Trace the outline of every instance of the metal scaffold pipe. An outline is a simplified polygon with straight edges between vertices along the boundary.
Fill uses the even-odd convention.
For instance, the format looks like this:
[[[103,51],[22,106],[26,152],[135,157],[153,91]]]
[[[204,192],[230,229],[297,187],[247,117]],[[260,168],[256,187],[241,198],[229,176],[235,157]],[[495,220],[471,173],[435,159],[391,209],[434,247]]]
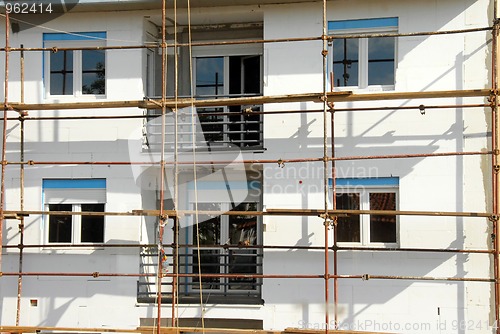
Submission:
[[[500,26],[499,25],[498,0],[494,0],[492,40],[492,89],[490,98],[491,108],[491,125],[492,137],[491,141],[492,151],[492,178],[491,182],[492,186],[492,204],[494,219],[492,219],[493,240],[494,258],[493,262],[494,290],[495,323],[498,324],[500,320],[500,239],[500,225],[498,220],[498,216],[500,212],[500,172],[499,168],[500,158],[499,143],[500,119],[498,103],[498,86],[499,82],[498,77],[499,47],[499,43],[498,39]],[[500,327],[496,326],[496,333],[500,334]]]
[[[4,225],[5,221],[4,217],[5,203],[5,184],[6,160],[6,155],[7,147],[6,149],[7,133],[7,117],[9,90],[9,67],[10,29],[9,14],[6,12],[5,19],[5,69],[4,92],[3,120],[2,127],[2,141],[0,187],[0,273],[2,272],[3,234]]]
[[[22,287],[22,278],[24,254],[24,241],[25,227],[24,216],[20,216],[19,221],[19,270],[17,299],[16,325],[20,325],[21,309]],[[24,131],[25,129],[24,112],[21,112],[19,117],[20,123],[20,161],[24,162],[25,135]],[[24,97],[25,71],[24,52],[21,52],[20,56],[21,60],[20,64],[21,90],[21,102],[24,103]],[[24,174],[25,164],[20,164],[20,181],[19,185],[20,189],[20,209],[24,211]]]
[[[387,33],[357,34],[349,34],[332,36],[328,36],[328,39],[370,38],[389,37],[406,37],[431,36],[457,34],[491,31],[493,27],[480,27],[478,28],[438,31],[417,32],[409,33]],[[250,39],[230,41],[219,41],[183,43],[177,43],[176,47],[206,47],[228,45],[256,44],[279,43],[318,41],[322,40],[323,36],[314,36],[310,37],[288,38],[266,39]],[[162,45],[154,44],[122,46],[104,46],[82,47],[51,47],[9,48],[9,51],[16,52],[24,51],[31,52],[49,51],[52,52],[78,50],[110,50],[155,49],[162,49]],[[0,52],[4,51],[8,48],[0,48]],[[169,48],[174,48],[172,44]],[[0,14],[1,17],[6,15]]]
[[[493,283],[496,281],[492,278],[470,277],[449,277],[427,276],[413,276],[391,275],[374,275],[368,274],[338,275],[328,274],[328,279],[338,278],[339,279],[360,279],[365,281],[374,280],[403,280],[426,281],[461,282],[472,282]],[[221,274],[205,273],[200,275],[199,273],[165,273],[161,276],[173,278],[174,276],[188,278],[192,277],[211,278],[250,278],[273,279],[325,279],[325,274]],[[157,274],[118,273],[103,273],[97,272],[28,272],[20,273],[24,276],[67,277],[91,277],[95,278],[102,277],[127,277],[131,278],[144,277],[153,277]],[[1,274],[5,277],[14,277],[20,274],[17,272],[5,272]]]

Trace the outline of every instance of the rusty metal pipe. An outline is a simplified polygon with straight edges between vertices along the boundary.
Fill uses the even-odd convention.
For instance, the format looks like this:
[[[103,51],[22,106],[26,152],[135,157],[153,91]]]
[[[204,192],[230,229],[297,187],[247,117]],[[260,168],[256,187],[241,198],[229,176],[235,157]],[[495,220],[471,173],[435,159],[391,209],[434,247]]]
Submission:
[[[328,166],[329,162],[328,151],[328,136],[327,132],[329,111],[327,90],[328,84],[328,57],[328,34],[327,27],[328,23],[327,18],[327,0],[322,0],[323,7],[322,52],[322,80],[323,94],[322,98],[323,110],[323,176],[324,198],[324,282],[325,317],[325,324],[328,324],[325,328],[325,334],[329,333],[330,316],[329,283],[330,276],[329,267],[329,229],[330,221],[328,213],[329,210],[328,205],[329,192],[328,179]],[[332,152],[334,149],[332,146]]]
[[[495,283],[494,286],[494,297],[495,323],[498,323],[500,319],[500,290],[499,273],[500,267],[499,240],[500,234],[498,218],[499,210],[499,202],[500,197],[498,193],[499,189],[499,172],[498,168],[499,160],[499,150],[498,145],[499,137],[498,92],[498,39],[499,33],[497,0],[494,0],[494,7],[493,19],[492,42],[492,89],[490,98],[492,114],[491,117],[491,125],[492,137],[491,141],[492,149],[492,202],[493,213],[496,218],[492,220],[493,248],[495,252],[493,267]],[[500,334],[500,329],[497,325],[496,334]]]
[[[1,160],[2,166],[1,165],[0,196],[0,274],[2,271],[2,256],[4,219],[5,199],[5,193],[6,151],[7,129],[7,112],[9,89],[9,58],[10,40],[9,42],[10,34],[10,26],[9,15],[7,12],[5,15],[5,30],[6,28],[5,37],[5,69],[4,92],[3,124],[2,125],[2,150],[1,154],[2,156]]]
[[[20,216],[19,231],[20,236],[19,243],[19,272],[22,273],[23,269],[23,260],[24,254],[23,250],[25,226],[24,221],[24,216]],[[23,112],[21,112],[19,117],[20,121],[20,158],[21,162],[24,162],[24,157],[25,125]],[[21,311],[22,282],[22,275],[20,274],[18,278],[16,324],[17,327],[20,323]],[[24,103],[24,97],[25,71],[24,52],[20,52],[21,88],[20,86],[21,94],[21,102]],[[20,168],[20,209],[24,211],[24,171],[25,165],[21,163]]]
[[[445,277],[423,276],[380,275],[361,274],[349,275],[337,275],[329,274],[327,278],[331,279],[335,278],[342,279],[362,279],[366,281],[373,279],[386,280],[404,280],[427,281],[444,281],[467,282],[479,282],[494,283],[495,280],[491,278],[485,278]],[[201,278],[249,278],[272,279],[325,279],[325,274],[201,274]],[[140,277],[154,277],[155,274],[118,273],[83,272],[67,273],[69,272],[23,272],[22,276],[50,276],[73,277],[129,277],[133,278]],[[200,277],[199,273],[180,273],[176,274],[170,273],[165,273],[162,277],[172,277],[176,275],[179,277]],[[1,274],[6,277],[13,276],[20,274],[16,272],[5,272]]]
[[[493,154],[491,151],[478,151],[476,152],[450,152],[434,153],[412,154],[381,155],[369,156],[358,156],[330,157],[326,158],[331,161],[369,160],[384,159],[401,159],[414,158],[437,157],[460,156],[487,155]],[[140,165],[161,166],[161,162],[141,161],[143,162],[115,161],[36,161],[30,160],[25,162],[17,161],[7,161],[6,165],[22,165],[22,164],[30,166],[43,165],[112,165],[119,166]],[[299,158],[295,159],[262,159],[242,160],[241,162],[245,164],[260,163],[280,163],[278,164],[291,163],[318,162],[323,161],[323,158]],[[209,165],[221,165],[231,163],[235,161],[197,161],[196,166]],[[164,162],[165,165],[193,165],[193,162],[187,161],[182,161],[175,163],[173,160],[168,162]]]
[[[162,91],[161,102],[161,121],[162,126],[161,133],[162,138],[161,143],[160,179],[160,208],[160,215],[158,219],[159,236],[158,245],[158,262],[156,280],[157,278],[157,314],[156,333],[161,334],[161,320],[162,284],[161,284],[163,276],[162,255],[161,256],[164,230],[164,225],[166,222],[166,217],[164,211],[164,198],[165,166],[165,136],[166,114],[166,108],[165,104],[166,92],[167,51],[166,34],[166,0],[162,0],[162,24],[161,33],[162,37],[161,44],[162,55],[161,56],[162,62],[161,66],[162,82],[161,87]]]
[[[31,116],[24,117],[25,122],[26,121],[65,120],[76,120],[89,119],[103,120],[126,119],[149,118],[156,118],[156,116],[145,114],[140,114],[138,115],[112,115],[90,116]],[[421,110],[421,105],[417,106],[372,107],[360,108],[340,108],[330,109],[329,111],[334,113],[337,112],[364,111],[379,111],[402,110]],[[323,112],[323,110],[315,109],[310,109],[306,110],[283,110],[261,111],[252,111],[250,115],[262,115],[285,114],[308,113],[318,113]],[[442,109],[465,108],[472,108],[491,107],[491,104],[468,104],[446,105],[423,105],[424,109]],[[224,112],[202,113],[207,116],[217,116],[240,115],[247,115],[250,113],[242,111],[243,112]],[[19,117],[9,117],[8,120],[14,121],[19,120]]]
[[[360,156],[327,157],[327,160],[332,161],[369,160],[386,159],[398,159],[415,158],[438,157],[464,156],[485,155],[491,155],[492,151],[471,151],[469,152],[449,152],[427,153],[403,154]],[[132,165],[156,165],[160,166],[162,162],[141,161],[143,162],[115,161],[36,161],[30,160],[25,162],[15,161],[9,161],[5,163],[8,165],[19,165],[24,164],[29,166],[44,165],[121,165],[125,166]],[[293,163],[316,162],[323,162],[325,158],[292,158],[290,159],[247,159],[240,161],[245,164],[260,163]],[[220,165],[233,163],[235,161],[223,160],[218,161],[196,161],[196,165]],[[165,161],[164,165],[193,165],[194,161]]]
[[[131,119],[156,118],[156,116],[145,114],[140,114],[138,115],[112,115],[90,116],[28,116],[23,118],[24,121],[35,121],[58,120],[104,120]],[[407,110],[418,110],[422,108],[419,106],[404,106],[400,107],[378,107],[356,108],[335,108],[334,110],[330,109],[329,112],[333,113],[340,112],[369,111]],[[254,111],[249,114],[253,115],[293,114],[302,113],[319,113],[324,111],[315,109],[313,110],[284,110],[262,111]],[[442,105],[424,106],[425,109],[440,109],[463,108],[472,108],[491,107],[491,104],[464,104],[462,105]],[[248,115],[248,112],[231,112],[231,115],[227,112],[216,112],[212,113],[203,113],[207,116],[219,116],[242,115]],[[21,117],[8,117],[8,121],[19,121]]]
[[[491,255],[494,254],[494,250],[482,249],[452,249],[430,248],[402,248],[392,247],[388,248],[372,247],[340,246],[333,246],[329,249],[340,251],[352,251],[389,252],[422,252],[445,253],[483,254]],[[247,249],[294,250],[324,250],[324,246],[310,246],[288,245],[251,245],[247,246],[235,245],[203,245],[204,248],[208,248]],[[60,244],[56,245],[44,244],[25,244],[21,245],[4,245],[4,249],[35,248],[88,248],[90,245],[78,244]],[[133,248],[154,247],[158,244],[93,244],[90,246],[97,249],[104,248]],[[164,246],[172,248],[197,248],[196,244],[178,244],[172,243],[170,244],[164,244]]]
[[[225,215],[232,216],[236,215],[275,216],[306,216],[319,217],[323,215],[325,211],[318,209],[275,209],[269,208],[264,211],[229,211],[191,210],[166,210],[162,211],[168,216],[175,217],[182,215],[194,215],[198,213],[206,215]],[[443,217],[464,217],[487,218],[492,218],[494,214],[486,212],[457,212],[435,211],[387,210],[330,210],[328,214],[332,217],[337,216],[370,214],[394,216],[420,216]],[[10,219],[14,219],[22,215],[26,216],[33,215],[67,215],[90,216],[153,216],[158,217],[161,211],[157,210],[134,210],[130,212],[85,212],[63,211],[53,211],[5,210],[4,215]]]
[[[361,34],[357,35],[353,34],[347,35],[342,35],[328,36],[328,39],[370,38],[387,37],[405,37],[428,36],[460,34],[487,31],[491,31],[493,27],[482,27],[478,28],[464,29],[441,31],[404,33],[385,33]],[[293,42],[316,41],[320,41],[324,38],[321,36],[313,36],[315,37],[291,38],[269,39],[238,40],[234,41],[198,42],[186,43],[178,43],[177,47],[186,47],[193,46],[197,47],[202,46],[235,45],[244,44],[284,43]],[[11,51],[20,52],[21,50],[29,52],[36,51],[47,51],[84,50],[114,50],[156,48],[159,49],[163,47],[159,45],[134,45],[130,46],[106,46],[84,47],[60,47],[55,48],[51,47],[41,48],[12,48]],[[6,48],[0,48],[0,51],[6,51]]]

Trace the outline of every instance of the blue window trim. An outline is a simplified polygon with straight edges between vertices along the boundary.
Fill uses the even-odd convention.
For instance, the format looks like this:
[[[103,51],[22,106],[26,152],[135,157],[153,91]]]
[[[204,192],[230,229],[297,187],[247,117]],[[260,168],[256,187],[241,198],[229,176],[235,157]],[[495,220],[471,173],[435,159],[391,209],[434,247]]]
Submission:
[[[260,189],[260,181],[255,180],[251,181],[231,181],[227,182],[219,181],[198,181],[196,185],[198,190],[226,190],[228,186],[232,189]],[[188,185],[188,190],[194,190],[194,182],[190,181]]]
[[[336,178],[336,186],[341,187],[369,186],[388,187],[399,187],[399,177],[379,177],[375,178]],[[329,182],[329,186],[332,187],[333,185],[332,179],[330,177]]]
[[[340,30],[363,29],[383,28],[394,27],[398,27],[399,23],[399,19],[396,17],[391,17],[387,18],[376,18],[364,19],[348,20],[328,21],[328,30],[331,31]]]
[[[106,32],[74,32],[70,33],[43,33],[43,42],[50,41],[72,41],[93,40],[97,40],[106,39]]]
[[[42,183],[43,189],[106,189],[106,179],[44,179]]]
[[[46,42],[55,41],[86,41],[105,40],[107,36],[107,32],[100,31],[98,32],[82,32],[60,33],[43,33],[43,48]],[[44,84],[44,91],[45,89],[45,68],[42,71],[42,81]],[[42,58],[43,66],[45,66],[45,53],[46,52],[42,53]]]

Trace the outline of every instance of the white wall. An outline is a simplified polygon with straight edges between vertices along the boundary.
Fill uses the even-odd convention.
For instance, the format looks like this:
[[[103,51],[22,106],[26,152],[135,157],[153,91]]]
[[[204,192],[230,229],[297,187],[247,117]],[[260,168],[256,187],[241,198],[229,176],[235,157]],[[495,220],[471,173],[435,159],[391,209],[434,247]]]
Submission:
[[[491,324],[490,295],[492,286],[488,283],[456,283],[373,280],[367,281],[340,279],[339,284],[339,320],[344,328],[355,326],[361,330],[399,331],[391,323],[400,325],[403,331],[406,324],[419,327],[419,332],[439,332],[436,323],[448,321],[446,331],[453,332],[452,321],[467,321],[483,325],[477,332],[491,332],[485,324]],[[339,112],[335,114],[335,156],[350,156],[487,150],[488,110],[480,108],[465,109],[427,109],[424,116],[417,110],[400,110],[353,112]],[[399,208],[403,210],[444,211],[488,211],[491,197],[484,189],[488,189],[489,167],[487,157],[444,157],[415,159],[348,161],[337,163],[337,176],[342,177],[400,177]],[[490,81],[488,72],[489,34],[480,32],[475,34],[403,38],[398,41],[396,91],[452,90],[488,87]],[[328,3],[328,20],[339,20],[398,16],[400,33],[485,27],[489,25],[488,1],[465,2],[447,1],[334,1]],[[460,255],[433,253],[340,252],[338,266],[340,274],[363,274],[456,277],[489,277],[490,260],[488,255]],[[265,95],[321,91],[321,42],[265,44]],[[488,249],[487,219],[465,219],[401,216],[400,221],[400,247]],[[323,284],[321,280],[289,282],[270,280],[263,286],[266,305],[272,304],[276,317],[266,325],[279,328],[291,326],[320,327],[324,323]],[[264,202],[267,208],[323,208],[321,163],[286,164],[282,170],[276,165],[266,165]],[[322,157],[323,123],[321,112],[267,116],[265,124],[266,158]],[[321,5],[270,6],[265,12],[265,38],[320,36],[322,29]],[[323,245],[323,220],[291,217],[265,217],[265,242],[271,244]],[[322,252],[269,252],[265,254],[264,269],[265,273],[323,273]],[[336,108],[359,107],[483,103],[484,99],[444,99],[440,100],[407,100],[355,103],[335,103]],[[313,110],[322,108],[320,103],[266,106],[266,110],[291,109]],[[290,285],[292,291],[299,290],[300,294],[286,294]]]
[[[452,328],[463,320],[482,325],[472,332],[488,333],[491,322],[491,285],[487,283],[439,282],[417,282],[409,280],[368,280],[340,279],[339,284],[339,322],[354,329],[393,332],[466,332]],[[487,150],[486,130],[489,118],[488,111],[481,108],[466,109],[428,109],[424,116],[417,110],[397,110],[361,112],[339,112],[335,114],[335,155],[343,156]],[[336,163],[339,177],[370,177],[395,176],[400,178],[400,210],[453,211],[491,211],[488,187],[490,162],[486,157],[447,157],[418,159],[349,161]],[[155,317],[154,306],[136,304],[135,278],[59,278],[25,277],[21,325],[137,327],[140,317]],[[395,91],[446,90],[484,88],[490,84],[488,33],[429,37],[413,37],[399,40]],[[78,121],[60,121],[26,122],[26,160],[52,161],[126,161],[128,156],[127,140],[131,132],[142,124],[142,120]],[[398,16],[400,33],[483,27],[490,23],[489,1],[422,0],[414,1],[380,0],[340,0],[328,2],[328,20]],[[266,329],[324,326],[324,281],[320,279],[267,279],[263,286],[264,306],[206,305],[205,317],[262,319]],[[338,266],[340,274],[367,274],[453,277],[489,277],[491,260],[485,255],[459,255],[434,253],[340,252]],[[319,92],[322,88],[321,41],[264,44],[264,95]],[[60,166],[27,166],[26,210],[41,210],[41,179],[53,177],[102,177],[108,180],[108,211],[126,211],[141,208],[144,203],[129,166]],[[265,153],[244,155],[250,159],[275,159],[323,157],[323,118],[320,112],[265,116]],[[322,163],[290,163],[281,168],[276,164],[264,165],[264,208],[324,208]],[[400,247],[485,248],[489,246],[486,219],[463,219],[405,216],[400,218]],[[115,249],[54,251],[33,249],[26,251],[25,271],[31,271],[138,272],[139,259],[135,252]],[[143,16],[151,12],[69,14],[46,24],[52,29],[78,31],[107,31],[108,45],[141,44],[143,39]],[[264,39],[319,36],[322,32],[321,3],[264,6]],[[108,51],[107,73],[108,77],[107,100],[143,99],[143,52],[138,50]],[[323,219],[269,216],[264,218],[264,243],[270,245],[324,245]],[[268,250],[264,256],[264,274],[324,274],[323,251],[285,250]],[[141,218],[107,217],[106,222],[106,240],[110,242],[139,241]],[[27,53],[26,102],[44,102],[41,80],[42,61],[40,53]],[[436,100],[336,103],[335,108],[379,106],[405,106],[441,104],[482,103],[483,99],[444,99]],[[3,295],[0,319],[4,326],[15,322],[16,282],[15,277],[3,277],[0,286]],[[18,195],[19,169],[9,167],[7,186],[7,209],[18,209]],[[12,37],[12,45],[41,46],[43,29],[35,28]],[[27,217],[26,243],[40,243],[43,229],[40,217]],[[18,160],[19,125],[9,121],[8,160]],[[267,105],[266,110],[319,110],[322,105],[311,103]],[[3,272],[15,272],[17,268],[17,251],[6,250],[2,265]],[[17,221],[6,221],[4,242],[18,244]],[[10,100],[19,100],[17,56],[13,56],[11,74],[13,78]],[[85,115],[139,114],[137,109],[104,110],[78,111]],[[200,309],[195,305],[180,305],[179,317],[200,316]],[[72,111],[46,111],[29,115],[72,115]],[[29,299],[38,299],[38,307],[29,306]],[[395,324],[419,327],[398,329]],[[168,304],[163,313],[171,315]],[[330,302],[334,283],[330,282]],[[203,9],[195,13],[203,17]],[[330,118],[326,126],[330,134]],[[330,271],[334,263],[330,256]]]

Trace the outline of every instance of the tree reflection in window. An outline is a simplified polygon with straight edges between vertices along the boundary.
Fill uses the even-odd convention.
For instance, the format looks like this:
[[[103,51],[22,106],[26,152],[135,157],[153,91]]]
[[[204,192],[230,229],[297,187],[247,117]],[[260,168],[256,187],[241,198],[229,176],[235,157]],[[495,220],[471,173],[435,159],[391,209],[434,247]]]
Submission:
[[[82,94],[88,94],[101,95],[105,94],[105,54],[104,50],[82,50]]]

